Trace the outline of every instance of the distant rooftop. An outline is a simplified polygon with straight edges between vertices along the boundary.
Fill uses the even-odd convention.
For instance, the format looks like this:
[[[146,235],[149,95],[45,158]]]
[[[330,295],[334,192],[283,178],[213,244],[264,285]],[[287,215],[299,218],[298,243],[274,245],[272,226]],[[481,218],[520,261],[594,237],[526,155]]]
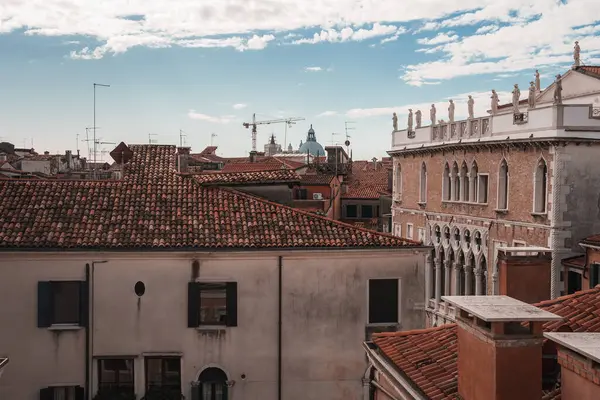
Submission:
[[[563,318],[552,313],[510,297],[508,296],[500,295],[498,296],[442,296],[443,300],[487,322],[529,321],[545,321],[562,320]]]
[[[595,361],[600,363],[600,333],[586,333],[588,332],[576,333],[548,332],[543,335],[549,339],[569,349]]]

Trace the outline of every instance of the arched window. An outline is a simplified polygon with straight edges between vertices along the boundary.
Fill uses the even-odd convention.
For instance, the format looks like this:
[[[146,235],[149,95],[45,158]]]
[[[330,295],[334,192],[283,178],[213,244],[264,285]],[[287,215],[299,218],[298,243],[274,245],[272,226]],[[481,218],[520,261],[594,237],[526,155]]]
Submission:
[[[397,162],[395,166],[394,175],[393,185],[393,189],[394,199],[398,201],[401,200],[402,194],[402,175],[401,166],[400,162]]]
[[[457,295],[459,295],[464,296],[465,294],[466,281],[465,280],[465,265],[464,252],[463,254],[461,250],[459,261],[460,259],[460,268],[458,272],[459,286],[459,291]]]
[[[461,186],[461,201],[467,202],[471,201],[470,200],[469,192],[470,188],[467,164],[463,162],[461,168],[460,174]]]
[[[454,162],[453,169],[452,168],[453,189],[453,200],[456,201],[460,201],[460,188],[461,188],[459,172],[458,166],[456,162]]]
[[[445,253],[443,248],[440,249],[440,255],[439,253],[440,259],[439,268],[441,268],[441,279],[439,283],[441,296],[442,296],[446,295],[445,291],[446,283],[445,285],[446,280],[445,265],[444,261],[445,259]]]
[[[544,159],[542,158],[538,161],[534,175],[534,213],[546,213],[547,193],[547,165]]]
[[[451,196],[451,186],[450,169],[448,163],[446,163],[444,167],[443,178],[442,190],[443,194],[443,200],[446,201],[450,201],[451,199],[450,194]]]
[[[427,173],[426,164],[423,162],[421,166],[420,177],[420,191],[419,200],[421,203],[425,203],[427,198]]]
[[[474,161],[471,167],[470,176],[470,198],[472,202],[476,202],[477,200],[478,186],[477,182],[478,178],[478,167],[476,162]]]
[[[487,279],[488,275],[487,270],[487,265],[486,260],[484,255],[481,260],[481,295],[487,295]]]
[[[430,292],[431,299],[436,297],[436,274],[434,266],[435,264],[435,252],[433,249],[430,254],[431,254],[431,261],[432,265],[431,265],[429,277],[430,287],[431,291]]]
[[[471,253],[469,257],[470,259],[469,267],[470,271],[469,277],[470,281],[468,286],[469,286],[468,290],[466,291],[466,295],[475,295],[476,285],[476,277],[474,272],[475,264],[475,259],[473,253]]]
[[[194,400],[226,400],[228,397],[227,388],[227,377],[224,371],[218,368],[210,367],[202,371],[198,379],[198,386],[194,387],[195,392],[192,396]]]
[[[502,160],[499,170],[498,183],[498,201],[497,208],[500,210],[506,210],[508,207],[508,189],[509,181],[508,168],[506,160]]]

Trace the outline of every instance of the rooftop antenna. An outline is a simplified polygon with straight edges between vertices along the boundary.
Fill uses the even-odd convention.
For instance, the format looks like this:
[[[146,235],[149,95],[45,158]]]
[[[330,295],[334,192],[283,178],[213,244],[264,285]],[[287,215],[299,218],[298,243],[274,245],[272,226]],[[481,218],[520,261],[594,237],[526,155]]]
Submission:
[[[181,128],[179,131],[180,145],[180,147],[184,147],[183,146],[185,142],[185,138],[187,135]]]
[[[213,145],[213,139],[218,136],[216,133],[212,133],[211,136],[210,144],[212,148]]]
[[[80,134],[78,132],[76,135],[76,149],[78,155],[79,153],[79,138]]]
[[[157,134],[155,134],[149,133],[148,136],[149,140],[149,144],[153,144],[158,142],[157,141],[152,139],[153,136],[157,136]]]
[[[84,140],[87,144],[87,157],[88,161],[91,161],[92,159],[93,146],[90,145],[90,142],[93,142],[93,140],[89,135],[89,131],[92,130],[96,129],[100,129],[100,127],[87,127],[85,128],[86,134],[86,139]]]
[[[334,140],[334,136],[342,135],[340,133],[336,133],[332,132],[331,135],[331,145],[334,146],[335,146],[337,142]]]
[[[349,126],[349,124],[354,124],[357,122],[351,121],[345,121],[345,133],[346,139],[344,145],[345,143],[346,149],[346,153],[349,153],[350,140],[349,140],[351,137],[348,132],[349,130],[353,130],[357,129],[353,126]],[[351,155],[349,154],[350,155],[350,159],[352,159]]]
[[[109,142],[101,141],[101,139],[99,139],[95,141],[95,147],[98,145],[102,145],[109,144],[116,145],[116,143],[114,142]],[[107,153],[107,151],[103,150],[101,150],[100,153],[103,154]],[[94,168],[95,170],[96,166],[97,161],[94,161]]]

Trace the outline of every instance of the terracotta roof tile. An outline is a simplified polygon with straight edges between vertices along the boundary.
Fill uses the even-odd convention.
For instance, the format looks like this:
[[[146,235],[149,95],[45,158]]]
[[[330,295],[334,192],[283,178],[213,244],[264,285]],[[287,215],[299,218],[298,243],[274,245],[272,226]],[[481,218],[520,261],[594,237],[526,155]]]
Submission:
[[[354,161],[352,164],[352,173],[348,175],[346,181],[347,189],[341,198],[364,199],[378,199],[381,194],[389,194],[388,189],[388,170],[382,162],[377,162],[376,167],[373,166],[373,162],[367,161]]]
[[[600,66],[581,66],[577,68],[578,71],[582,71],[582,72],[590,74],[595,75],[600,78]]]
[[[400,332],[373,334],[373,341],[385,356],[392,362],[422,391],[431,398],[436,396],[441,399],[455,399],[458,394],[457,345],[457,324],[447,324],[440,327]],[[533,305],[566,318],[561,321],[552,321],[543,325],[544,331],[551,332],[568,327],[575,332],[591,332],[600,333],[600,284],[594,288],[535,304]],[[549,400],[560,400],[560,390],[557,397],[548,397]],[[439,397],[439,390],[445,394]]]
[[[542,400],[561,400],[561,389],[560,387],[544,394],[542,398]]]
[[[577,256],[570,257],[562,260],[561,263],[566,266],[578,268],[584,268],[586,264],[586,255],[579,255]]]
[[[305,174],[300,176],[301,182],[304,185],[329,185],[335,176],[334,175],[320,174]]]
[[[203,187],[191,176],[183,176],[175,172],[175,146],[138,145],[129,146],[133,153],[131,161],[124,165],[124,178],[118,181],[36,180],[0,180],[0,249],[43,248],[47,249],[220,248],[307,248],[330,247],[390,247],[419,246],[416,242],[351,226],[288,207],[219,187]]]
[[[281,163],[277,162],[265,162],[259,161],[261,162],[228,163],[224,165],[223,169],[219,170],[226,173],[239,172],[247,172],[270,171],[285,169],[289,169]]]
[[[600,234],[595,234],[597,235],[594,235],[587,237],[580,242],[584,244],[596,245],[600,245]]]
[[[286,169],[280,170],[250,172],[215,173],[194,175],[194,179],[198,182],[205,185],[209,185],[213,184],[220,185],[257,184],[288,183],[300,182],[300,176],[291,170]]]

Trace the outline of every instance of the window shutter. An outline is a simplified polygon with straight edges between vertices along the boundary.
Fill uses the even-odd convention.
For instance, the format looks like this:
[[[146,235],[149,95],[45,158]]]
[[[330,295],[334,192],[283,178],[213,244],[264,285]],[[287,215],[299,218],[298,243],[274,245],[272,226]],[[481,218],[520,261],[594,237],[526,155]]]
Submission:
[[[52,286],[51,282],[47,281],[39,281],[38,284],[38,317],[37,326],[41,328],[49,327],[52,325],[53,315],[53,297]]]
[[[80,296],[79,303],[79,314],[80,316],[79,321],[79,325],[83,327],[89,327],[89,291],[88,289],[89,285],[87,281],[80,281],[80,288],[79,292]]]
[[[201,387],[199,382],[195,382],[192,386],[192,394],[191,399],[194,400],[201,400]]]
[[[237,326],[237,282],[226,282],[226,307],[227,317],[226,326]]]
[[[85,400],[85,392],[84,388],[80,386],[76,386],[75,389],[75,400]]]
[[[48,388],[44,388],[40,389],[40,400],[54,400],[54,397],[53,388],[49,387]]]
[[[200,324],[199,318],[200,310],[200,287],[199,283],[195,282],[188,282],[188,327],[198,327]]]

